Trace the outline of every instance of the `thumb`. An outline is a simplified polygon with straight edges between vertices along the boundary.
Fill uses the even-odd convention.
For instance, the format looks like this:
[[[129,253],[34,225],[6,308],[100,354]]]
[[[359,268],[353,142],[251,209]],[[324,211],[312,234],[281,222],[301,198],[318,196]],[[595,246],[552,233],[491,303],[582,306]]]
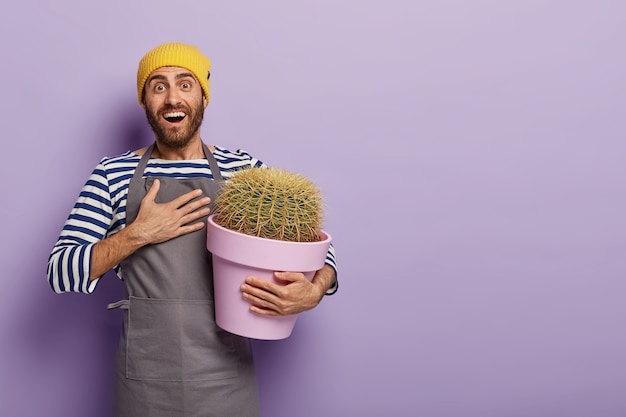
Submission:
[[[297,281],[303,277],[303,274],[294,272],[280,271],[275,271],[274,273],[274,277],[279,280],[288,283]]]
[[[150,188],[146,194],[144,198],[149,201],[154,202],[160,188],[160,181],[156,178]]]

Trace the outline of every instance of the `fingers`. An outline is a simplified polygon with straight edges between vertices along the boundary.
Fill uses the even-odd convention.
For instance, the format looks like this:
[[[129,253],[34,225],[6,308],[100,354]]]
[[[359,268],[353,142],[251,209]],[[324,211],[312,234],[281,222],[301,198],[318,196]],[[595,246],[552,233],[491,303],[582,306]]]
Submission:
[[[191,213],[203,206],[208,205],[211,201],[209,197],[205,197],[195,201],[191,201],[202,195],[202,189],[195,189],[180,196],[168,203],[176,209],[183,209],[184,213],[183,215]],[[158,179],[154,179],[153,183],[144,198],[149,201],[154,202],[160,189],[160,182]],[[201,215],[197,217],[203,217]]]
[[[243,294],[244,299],[250,303],[250,311],[259,314],[269,316],[274,316],[283,315],[286,313],[282,313],[282,307],[276,304],[276,301],[273,301],[259,297],[246,293]]]
[[[209,197],[197,198],[202,195],[202,190],[196,189],[185,194],[171,201],[169,205],[179,213],[181,228],[180,233],[183,234],[201,229],[203,226],[203,222],[188,224],[197,220],[210,214],[210,210],[208,206],[211,200]]]
[[[184,213],[184,215],[192,214],[197,210],[205,206],[207,213],[209,210],[208,205],[211,201],[209,197],[204,197],[197,200],[192,201],[180,207],[179,206],[179,210]]]
[[[160,243],[182,235],[202,229],[205,223],[200,220],[211,212],[208,206],[211,200],[208,196],[202,196],[202,190],[198,189],[190,191],[166,203],[157,203],[157,196],[160,190],[160,183],[159,179],[155,179],[143,199],[136,219],[133,223],[142,234],[147,236],[146,240],[150,243]]]
[[[210,201],[211,200],[207,197],[197,201],[186,205],[178,209],[179,213],[181,213],[180,220],[180,226],[179,233],[184,234],[198,230],[204,227],[204,222],[198,220],[209,215],[210,210],[207,206]]]
[[[171,201],[171,204],[175,206],[176,208],[180,208],[201,195],[202,195],[202,190],[198,189],[196,189],[182,195]]]
[[[255,305],[267,307],[270,305],[276,306],[280,302],[280,298],[278,296],[280,286],[263,279],[259,279],[255,277],[247,277],[245,283],[241,285],[241,289],[243,297]]]
[[[182,226],[179,227],[177,235],[182,235],[196,231],[202,229],[204,226],[204,222],[201,221],[193,223]]]
[[[312,285],[303,273],[295,272],[276,272],[274,276],[285,284],[278,284],[265,279],[251,276],[246,277],[245,283],[241,285],[242,297],[251,304],[250,309],[252,312],[263,315],[286,315],[295,314],[309,309],[313,307],[311,300],[311,289]]]
[[[278,281],[278,283],[252,276],[248,276],[245,281],[241,286],[241,290],[243,298],[250,303],[250,311],[263,315],[277,315],[282,316],[299,313],[313,308],[320,302],[315,287],[312,282],[308,280],[302,272],[275,272],[274,276]]]
[[[281,292],[284,288],[284,285],[280,285],[272,282],[266,279],[262,279],[252,276],[248,276],[245,280],[245,284],[242,285],[242,290],[250,291],[254,291],[257,293],[267,293],[271,294],[275,296],[280,296]]]

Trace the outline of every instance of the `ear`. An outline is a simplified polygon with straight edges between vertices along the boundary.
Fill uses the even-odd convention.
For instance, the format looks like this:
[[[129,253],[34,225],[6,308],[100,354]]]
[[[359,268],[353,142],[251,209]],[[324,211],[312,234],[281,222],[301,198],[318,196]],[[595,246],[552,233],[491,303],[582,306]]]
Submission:
[[[204,94],[203,95],[203,103],[204,109],[206,109],[208,105],[208,100]]]
[[[145,104],[145,86],[144,89],[142,92],[141,96],[140,105],[144,110],[146,109]]]

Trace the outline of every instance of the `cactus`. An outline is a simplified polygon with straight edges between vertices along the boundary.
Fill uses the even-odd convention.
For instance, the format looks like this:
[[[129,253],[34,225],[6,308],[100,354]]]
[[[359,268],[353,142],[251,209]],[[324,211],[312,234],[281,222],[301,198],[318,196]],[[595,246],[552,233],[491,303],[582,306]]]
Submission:
[[[319,232],[322,228],[323,214],[321,193],[313,183],[302,175],[277,168],[249,168],[236,172],[231,179],[225,182],[215,201],[215,223],[228,229],[249,235],[270,239],[297,242],[314,242],[320,240]]]

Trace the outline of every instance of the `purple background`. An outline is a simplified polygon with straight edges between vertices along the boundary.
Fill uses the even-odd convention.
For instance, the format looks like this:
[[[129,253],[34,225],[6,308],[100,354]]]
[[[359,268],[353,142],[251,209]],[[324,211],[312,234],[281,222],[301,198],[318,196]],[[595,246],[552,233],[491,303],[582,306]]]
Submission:
[[[196,44],[212,58],[212,99],[201,134],[208,143],[247,150],[269,164],[303,172],[320,185],[326,197],[327,230],[332,233],[339,256],[341,291],[300,317],[289,340],[255,343],[264,417],[415,416],[441,417],[590,416],[626,416],[625,253],[626,98],[625,77],[626,4],[621,0],[559,0],[247,1],[23,1],[3,6],[0,28],[3,140],[1,225],[3,278],[0,299],[0,416],[109,416],[113,362],[121,316],[104,308],[120,296],[120,282],[109,273],[93,295],[54,295],[44,276],[48,254],[84,181],[101,157],[140,147],[153,140],[136,99],[135,74],[139,57],[161,42],[180,41]]]

